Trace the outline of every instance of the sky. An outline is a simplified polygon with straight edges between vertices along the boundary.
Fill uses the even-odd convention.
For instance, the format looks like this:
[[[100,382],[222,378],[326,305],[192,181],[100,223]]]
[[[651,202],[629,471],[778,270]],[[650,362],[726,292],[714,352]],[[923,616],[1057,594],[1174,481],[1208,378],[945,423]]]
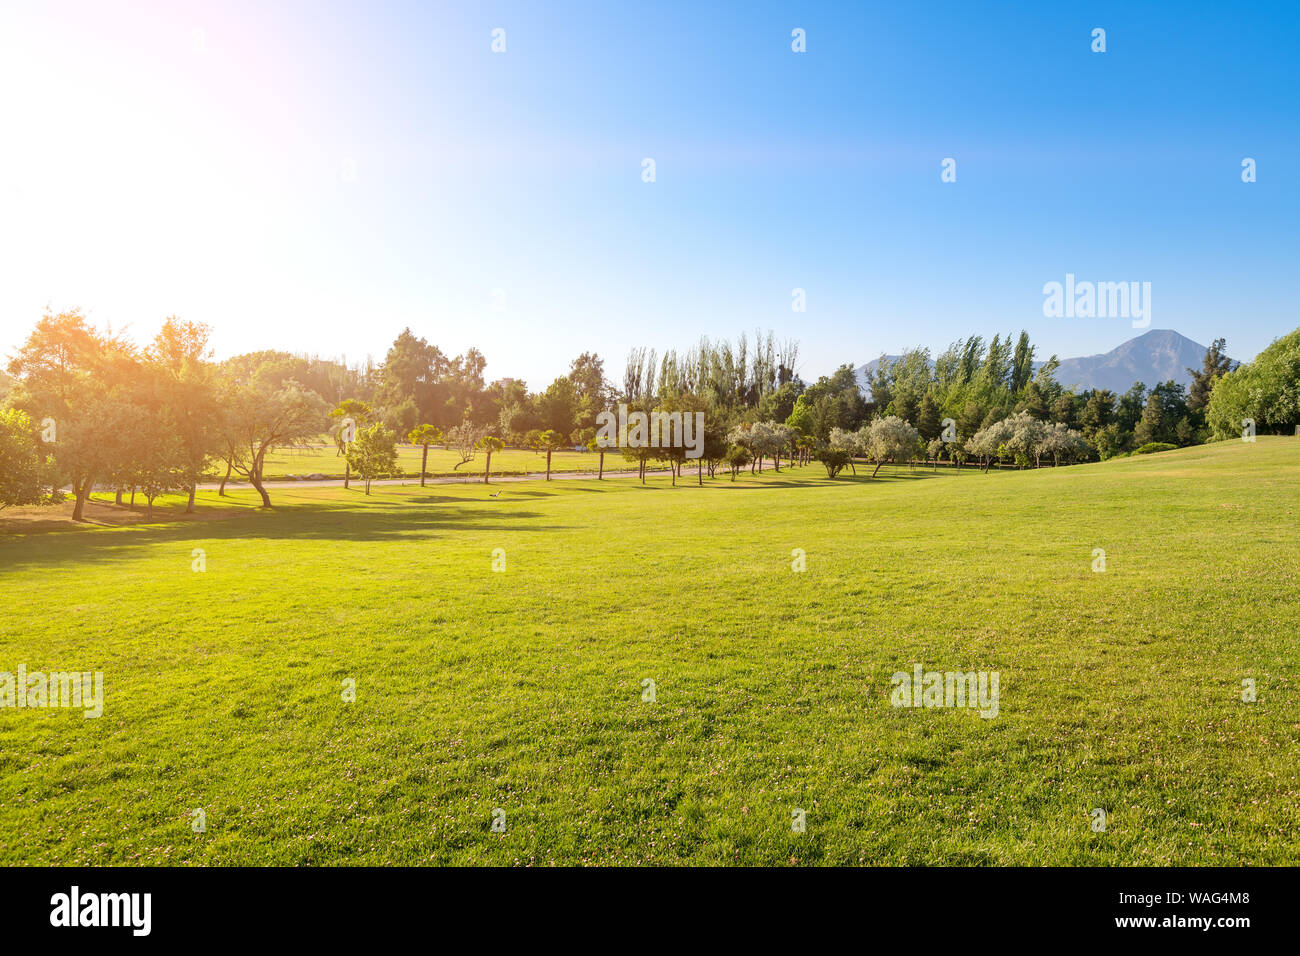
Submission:
[[[80,308],[96,323],[147,341],[169,314],[211,325],[217,358],[267,348],[378,361],[404,326],[453,355],[475,346],[487,357],[487,378],[514,377],[544,387],[582,351],[597,351],[616,380],[630,346],[678,347],[759,330],[797,341],[805,379],[917,345],[937,351],[959,336],[1028,331],[1042,358],[1102,353],[1139,333],[1127,318],[1045,317],[1043,284],[1078,280],[1151,282],[1151,328],[1172,328],[1204,344],[1221,336],[1242,360],[1300,324],[1293,282],[1300,273],[1300,69],[1300,3],[629,3],[23,2],[0,0],[0,357],[12,354],[44,310]],[[1245,157],[1255,159],[1257,182],[1241,181]],[[956,182],[940,181],[944,159],[955,159]],[[1093,52],[1093,29],[1105,29],[1106,52]],[[807,52],[792,51],[793,30],[804,30]],[[806,311],[793,310],[793,289],[804,289]]]

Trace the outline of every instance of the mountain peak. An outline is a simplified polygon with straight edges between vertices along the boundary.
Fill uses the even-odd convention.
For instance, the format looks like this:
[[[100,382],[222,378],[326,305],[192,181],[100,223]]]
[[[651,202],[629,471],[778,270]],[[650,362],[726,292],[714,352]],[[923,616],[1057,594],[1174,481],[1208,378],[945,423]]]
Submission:
[[[1105,388],[1120,394],[1129,390],[1135,382],[1141,381],[1148,387],[1171,379],[1187,386],[1192,380],[1187,368],[1199,368],[1207,348],[1173,329],[1150,329],[1107,352],[1089,356],[1062,359],[1054,378],[1063,385],[1077,390]],[[870,381],[879,363],[878,358],[856,369],[858,383],[866,395],[870,396]],[[887,355],[892,362],[900,356]],[[1036,368],[1042,365],[1042,361],[1034,363]]]

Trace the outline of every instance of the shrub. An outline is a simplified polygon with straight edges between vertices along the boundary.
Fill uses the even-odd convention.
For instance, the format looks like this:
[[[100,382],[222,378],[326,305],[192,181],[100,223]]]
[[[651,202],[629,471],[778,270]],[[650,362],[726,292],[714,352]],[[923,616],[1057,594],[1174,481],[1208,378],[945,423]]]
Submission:
[[[1135,451],[1136,454],[1148,454],[1170,450],[1177,448],[1178,446],[1174,444],[1162,442],[1150,442],[1138,447]]]

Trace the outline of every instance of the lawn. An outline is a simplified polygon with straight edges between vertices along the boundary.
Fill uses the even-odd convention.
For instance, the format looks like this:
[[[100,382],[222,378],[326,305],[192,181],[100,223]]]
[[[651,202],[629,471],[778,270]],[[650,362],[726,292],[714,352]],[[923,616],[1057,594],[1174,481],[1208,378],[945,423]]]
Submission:
[[[482,485],[273,490],[274,511],[256,512],[252,491],[199,495],[202,509],[238,509],[232,517],[0,536],[0,670],[102,670],[105,713],[0,709],[0,863],[191,864],[1300,864],[1300,440],[1264,437],[1077,467],[996,473],[891,469],[828,480],[820,466],[671,487],[667,478],[504,484],[495,500]],[[891,674],[927,669],[998,671],[1000,713],[890,706]],[[1107,811],[1106,831],[1093,832],[1091,810]],[[1257,702],[1242,702],[1245,678],[1256,681]],[[792,571],[794,548],[805,549],[807,571]],[[806,832],[792,832],[793,810],[806,811]],[[1093,572],[1094,548],[1106,550],[1106,572]],[[206,572],[192,571],[193,548],[205,551]],[[190,828],[196,808],[206,812],[206,832]],[[355,680],[356,702],[341,699],[344,681]],[[643,680],[655,681],[656,701],[643,701]]]

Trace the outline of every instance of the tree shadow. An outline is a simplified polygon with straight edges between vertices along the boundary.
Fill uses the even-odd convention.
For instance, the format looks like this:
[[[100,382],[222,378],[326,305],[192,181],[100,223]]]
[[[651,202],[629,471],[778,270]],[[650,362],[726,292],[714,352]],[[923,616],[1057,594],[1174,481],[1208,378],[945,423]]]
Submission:
[[[531,510],[501,509],[497,504],[444,498],[463,507],[433,511],[409,507],[410,501],[391,507],[355,508],[323,504],[256,510],[222,520],[123,527],[112,533],[93,528],[68,528],[30,535],[0,537],[0,568],[10,570],[57,565],[128,560],[155,545],[172,545],[188,557],[194,542],[203,542],[205,549],[222,540],[263,540],[270,546],[281,541],[331,541],[364,543],[417,538],[434,539],[472,532],[553,532],[570,528],[566,525],[532,523],[545,514]]]

